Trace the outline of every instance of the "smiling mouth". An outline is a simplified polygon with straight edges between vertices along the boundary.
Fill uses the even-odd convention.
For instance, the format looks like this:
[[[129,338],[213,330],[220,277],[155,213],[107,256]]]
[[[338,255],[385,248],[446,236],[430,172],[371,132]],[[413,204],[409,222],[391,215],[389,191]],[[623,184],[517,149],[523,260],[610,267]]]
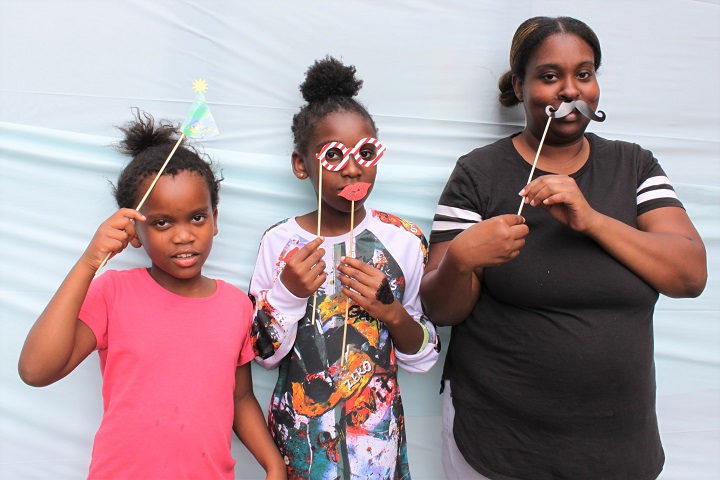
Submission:
[[[197,255],[198,254],[192,253],[183,253],[181,254],[175,255],[174,258],[179,258],[181,259],[190,258]]]

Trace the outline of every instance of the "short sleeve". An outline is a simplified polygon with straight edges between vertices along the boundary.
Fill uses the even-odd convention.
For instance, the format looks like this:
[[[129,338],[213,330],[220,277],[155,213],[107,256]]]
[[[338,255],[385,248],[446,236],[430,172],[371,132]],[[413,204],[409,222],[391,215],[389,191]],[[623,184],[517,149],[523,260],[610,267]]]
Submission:
[[[456,165],[442,193],[434,216],[430,238],[430,243],[450,241],[463,231],[482,220],[480,212],[477,189],[473,183],[471,176],[463,165],[461,159]]]
[[[639,175],[639,185],[637,189],[637,215],[639,216],[652,210],[659,208],[671,206],[684,208],[675,191],[669,179],[660,165],[657,160],[649,151],[637,147],[640,151],[641,156],[639,166],[640,170]]]
[[[251,339],[251,328],[254,311],[252,303],[249,298],[246,297],[241,308],[241,321],[247,327],[243,329],[245,334],[238,361],[238,367],[252,361],[255,356]]]
[[[107,348],[108,344],[107,339],[109,307],[112,303],[109,297],[111,296],[114,271],[107,271],[93,280],[89,288],[79,314],[79,319],[87,325],[92,331],[96,338],[96,350],[102,350]]]

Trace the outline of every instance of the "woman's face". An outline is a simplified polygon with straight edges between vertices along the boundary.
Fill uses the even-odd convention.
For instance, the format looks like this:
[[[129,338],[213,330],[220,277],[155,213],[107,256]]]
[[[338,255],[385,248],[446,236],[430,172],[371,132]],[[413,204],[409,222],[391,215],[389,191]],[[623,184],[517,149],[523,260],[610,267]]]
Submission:
[[[556,109],[561,103],[579,99],[590,105],[593,110],[597,109],[600,92],[594,65],[594,53],[589,44],[575,34],[554,34],[543,41],[528,61],[524,80],[513,76],[513,85],[516,93],[523,102],[526,118],[526,129],[536,138],[540,140],[548,119],[545,109],[549,105]],[[581,138],[590,120],[575,110],[566,117],[553,119],[546,138],[546,143],[560,145],[574,142]]]

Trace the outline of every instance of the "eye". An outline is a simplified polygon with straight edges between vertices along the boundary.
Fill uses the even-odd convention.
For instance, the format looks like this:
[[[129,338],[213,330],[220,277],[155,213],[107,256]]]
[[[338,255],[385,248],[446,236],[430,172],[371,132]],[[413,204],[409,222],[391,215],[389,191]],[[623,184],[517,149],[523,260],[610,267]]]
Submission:
[[[557,79],[557,76],[553,73],[545,73],[540,76],[540,79],[546,82],[551,82]]]
[[[591,78],[593,76],[593,72],[589,71],[583,71],[578,74],[578,78],[582,80],[586,80]]]
[[[365,144],[360,151],[360,155],[364,161],[373,161],[377,154],[377,149],[374,145],[370,144]]]
[[[205,221],[207,217],[207,215],[205,214],[197,214],[192,217],[192,221],[195,223],[201,223]]]
[[[167,220],[161,219],[152,223],[153,226],[160,230],[168,228],[170,224]]]
[[[327,150],[325,154],[325,158],[327,162],[332,163],[337,163],[342,161],[344,155],[342,151],[338,148],[332,148]]]

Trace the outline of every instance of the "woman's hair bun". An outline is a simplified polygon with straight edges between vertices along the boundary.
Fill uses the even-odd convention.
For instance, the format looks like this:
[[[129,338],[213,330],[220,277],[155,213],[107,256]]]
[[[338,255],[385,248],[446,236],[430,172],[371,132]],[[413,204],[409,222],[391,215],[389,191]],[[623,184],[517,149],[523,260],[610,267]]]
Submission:
[[[303,97],[308,103],[313,103],[322,102],[332,97],[338,96],[351,98],[358,94],[363,84],[362,80],[355,78],[356,68],[353,66],[347,66],[332,56],[328,55],[324,59],[318,60],[307,70],[305,80],[299,87]]]
[[[127,123],[119,128],[126,136],[118,143],[117,147],[120,152],[129,156],[134,157],[147,150],[154,147],[176,142],[178,131],[172,124],[167,121],[161,120],[157,125],[153,117],[148,113],[135,108],[133,111],[134,120]]]

